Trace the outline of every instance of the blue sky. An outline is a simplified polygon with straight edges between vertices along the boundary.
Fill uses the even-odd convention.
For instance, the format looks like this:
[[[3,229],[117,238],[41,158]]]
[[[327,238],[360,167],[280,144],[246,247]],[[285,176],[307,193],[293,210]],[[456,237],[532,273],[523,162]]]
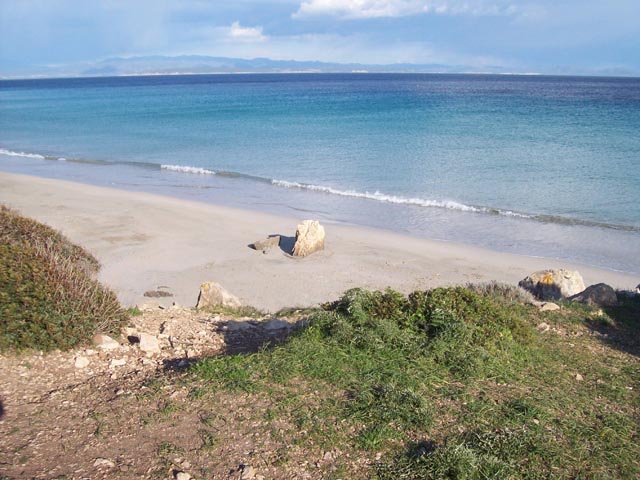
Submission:
[[[640,73],[640,0],[538,0],[259,0],[0,0],[0,62],[6,68],[37,64],[54,65],[97,60],[114,56],[198,54],[246,58],[265,57],[276,59],[312,60],[385,64],[403,62],[470,66],[480,70],[483,66],[498,66],[515,71],[594,71],[619,68]]]

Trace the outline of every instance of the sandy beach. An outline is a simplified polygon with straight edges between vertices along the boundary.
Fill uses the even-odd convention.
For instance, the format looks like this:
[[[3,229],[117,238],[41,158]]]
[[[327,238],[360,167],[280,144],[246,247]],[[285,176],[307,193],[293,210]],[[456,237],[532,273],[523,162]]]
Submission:
[[[61,231],[72,240],[91,251],[102,263],[99,279],[115,290],[123,304],[129,306],[158,301],[143,296],[144,292],[166,286],[174,296],[159,300],[189,307],[195,305],[201,281],[217,281],[247,304],[272,312],[284,307],[310,306],[337,298],[345,290],[355,287],[378,289],[389,287],[405,292],[445,285],[495,280],[515,284],[531,272],[545,268],[563,268],[579,270],[587,284],[605,282],[617,288],[634,288],[640,279],[627,274],[568,263],[557,259],[535,258],[495,252],[471,246],[410,237],[387,231],[325,223],[327,238],[325,251],[303,258],[294,258],[278,247],[264,254],[249,247],[251,243],[273,234],[294,237],[297,223],[305,218],[289,218],[154,195],[92,186],[71,182],[0,172],[0,202]]]

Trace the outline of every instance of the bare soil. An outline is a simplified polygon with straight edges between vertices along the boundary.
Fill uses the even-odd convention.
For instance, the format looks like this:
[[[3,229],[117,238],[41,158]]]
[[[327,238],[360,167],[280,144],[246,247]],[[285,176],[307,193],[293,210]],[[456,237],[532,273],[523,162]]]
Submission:
[[[118,340],[121,346],[110,350],[94,346],[73,351],[0,356],[0,402],[0,479],[39,479],[176,478],[181,471],[197,478],[265,478],[327,478],[331,473],[337,452],[318,450],[316,459],[309,457],[310,447],[295,447],[283,432],[291,432],[291,425],[281,425],[282,420],[267,421],[264,414],[269,405],[256,403],[256,396],[224,392],[214,395],[198,396],[198,384],[184,382],[186,366],[202,356],[255,351],[264,344],[284,338],[299,318],[275,319],[271,317],[258,319],[238,318],[179,308],[154,309],[132,318],[130,326]],[[136,340],[142,332],[153,335],[159,340],[160,352],[143,352]]]

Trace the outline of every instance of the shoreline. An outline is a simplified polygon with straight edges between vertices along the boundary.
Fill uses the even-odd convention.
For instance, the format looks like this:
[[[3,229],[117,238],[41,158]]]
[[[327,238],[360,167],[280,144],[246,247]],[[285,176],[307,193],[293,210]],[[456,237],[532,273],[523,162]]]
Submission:
[[[147,193],[130,191],[0,171],[0,202],[59,230],[73,241],[90,250],[102,263],[99,279],[114,290],[125,307],[158,301],[143,296],[144,292],[166,285],[175,296],[159,299],[160,303],[170,306],[173,302],[189,307],[195,306],[200,282],[217,281],[247,305],[273,312],[285,307],[305,307],[336,299],[349,288],[383,289],[389,287],[404,292],[470,282],[497,281],[514,284],[534,271],[546,268],[564,268],[580,271],[587,285],[603,282],[622,289],[633,289],[639,280],[634,275],[556,259],[499,252],[475,246],[416,237],[385,230],[322,221],[327,232],[326,250],[302,259],[292,258],[277,247],[265,254],[247,246],[274,233],[293,238],[297,223],[307,217],[289,217]]]

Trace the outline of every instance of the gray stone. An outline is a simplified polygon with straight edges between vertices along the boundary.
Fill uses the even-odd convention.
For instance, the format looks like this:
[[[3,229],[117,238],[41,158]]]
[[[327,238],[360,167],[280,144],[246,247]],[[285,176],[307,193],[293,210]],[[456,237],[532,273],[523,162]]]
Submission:
[[[119,349],[120,345],[117,341],[110,337],[106,335],[102,334],[96,334],[93,338],[93,343],[99,348],[106,350],[112,350]]]
[[[202,308],[212,306],[222,306],[236,308],[241,306],[240,300],[225,289],[219,284],[215,282],[205,282],[201,284],[200,291],[197,303],[196,308]]]
[[[141,351],[148,353],[160,353],[160,348],[159,343],[157,337],[147,333],[140,333],[138,337],[139,337],[139,347]]]
[[[324,250],[325,236],[325,231],[323,226],[318,221],[310,220],[306,220],[297,226],[294,246],[292,254],[296,256],[304,257],[320,250]]]
[[[523,288],[542,300],[555,300],[569,297],[581,292],[585,289],[584,282],[579,272],[560,269],[558,270],[546,270],[535,272],[519,282],[519,286]]]
[[[255,250],[262,251],[268,250],[272,248],[278,247],[280,243],[280,235],[272,236],[265,239],[254,242],[252,246]]]
[[[591,285],[579,294],[569,297],[569,300],[591,305],[604,306],[614,306],[618,304],[617,296],[615,290],[610,286],[604,283],[600,283],[595,285]]]
[[[185,472],[177,472],[175,476],[176,480],[191,480],[192,478],[192,477],[189,473]]]

